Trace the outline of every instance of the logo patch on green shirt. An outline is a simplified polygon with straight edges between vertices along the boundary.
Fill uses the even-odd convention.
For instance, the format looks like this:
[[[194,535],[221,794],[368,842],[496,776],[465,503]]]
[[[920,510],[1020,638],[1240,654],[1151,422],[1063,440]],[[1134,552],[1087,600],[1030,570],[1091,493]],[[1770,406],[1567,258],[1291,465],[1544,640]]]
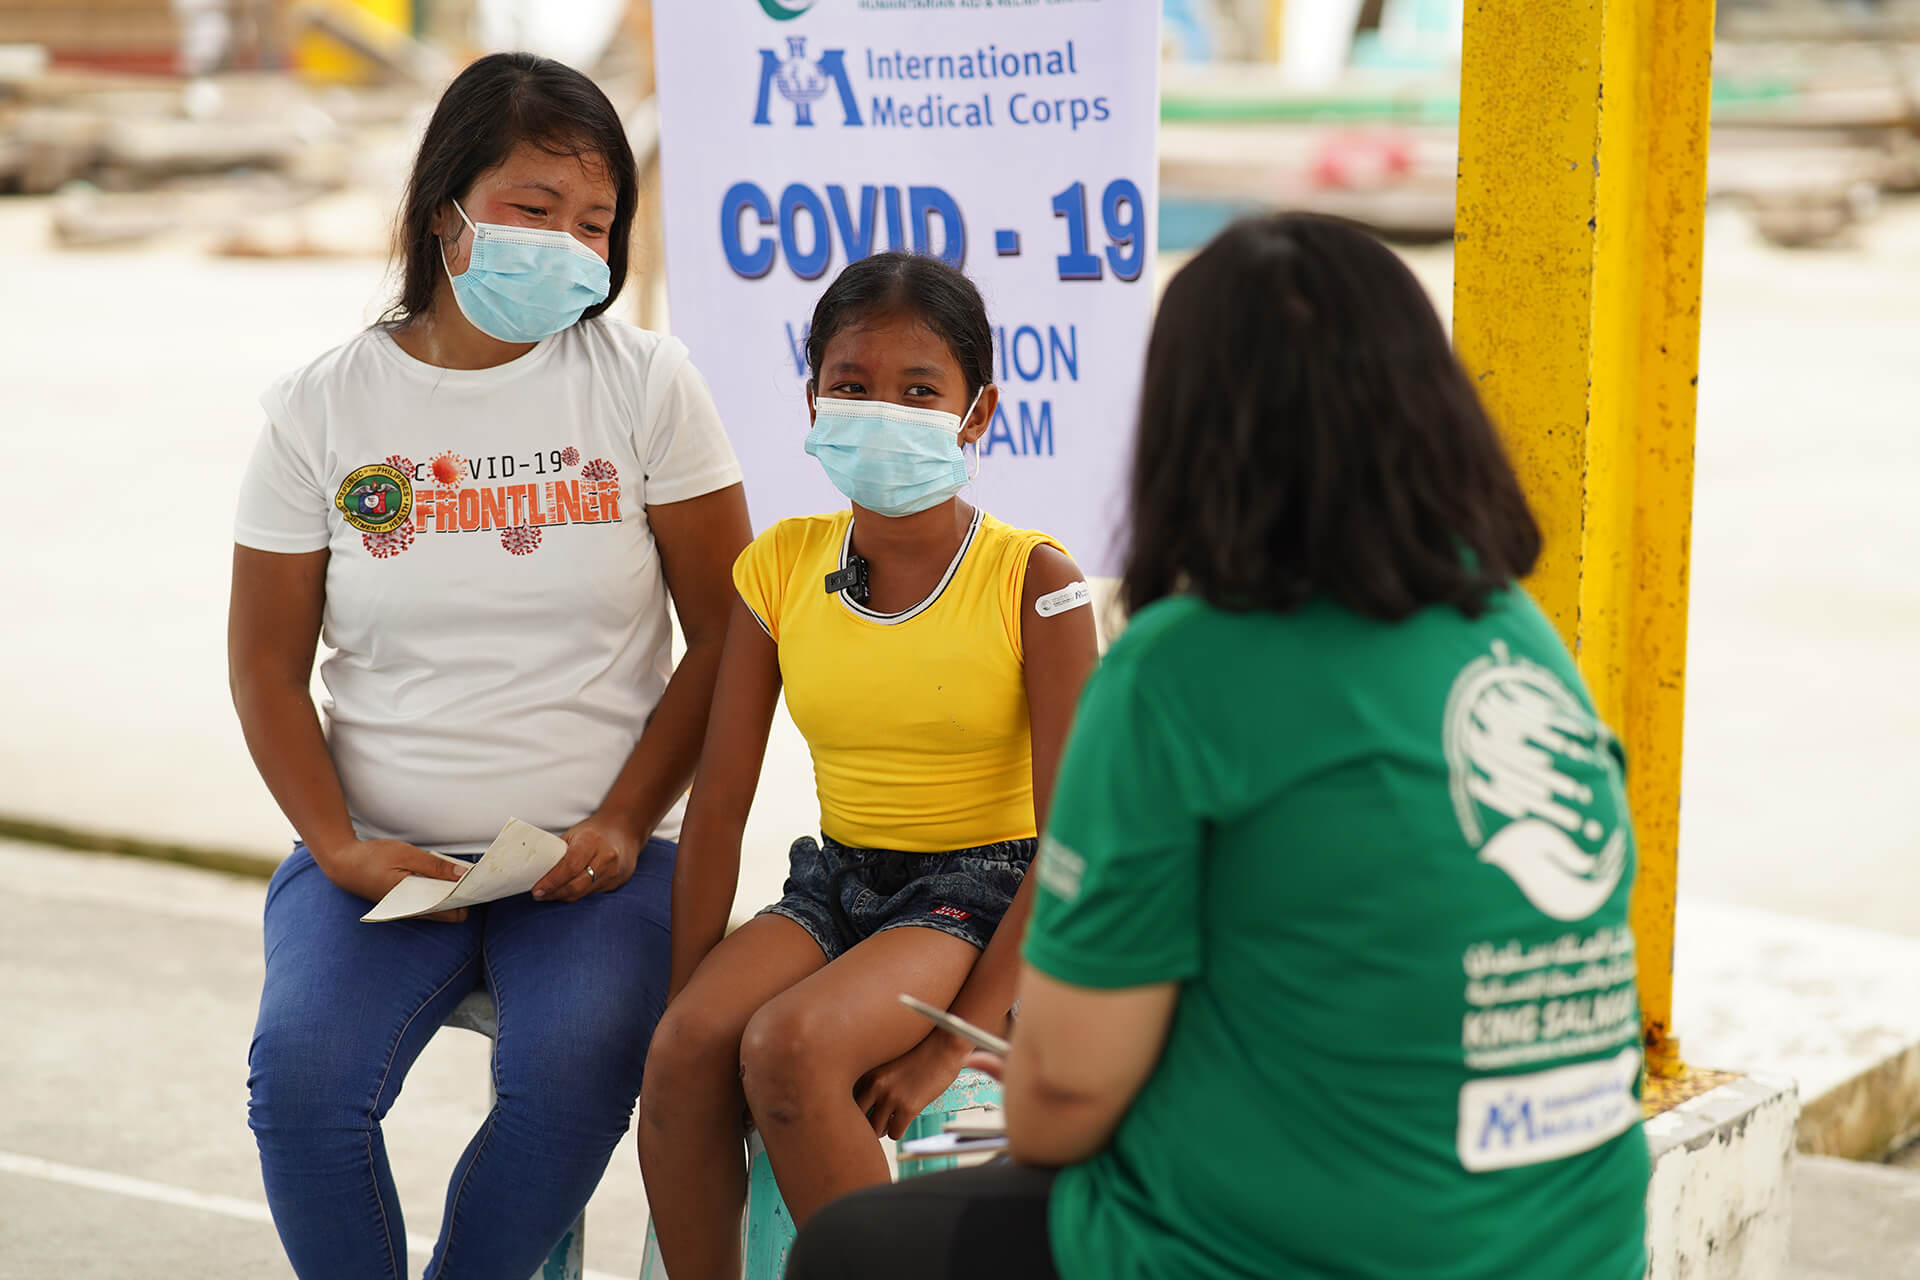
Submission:
[[[1455,809],[1464,837],[1484,861],[1506,872],[1536,909],[1556,920],[1573,922],[1591,917],[1611,897],[1627,866],[1627,832],[1620,818],[1627,810],[1608,731],[1548,668],[1511,656],[1504,642],[1495,641],[1492,654],[1469,664],[1456,678],[1446,705],[1444,743]]]
[[[1041,886],[1064,901],[1071,902],[1079,896],[1085,865],[1085,859],[1049,835],[1041,839],[1037,868]]]

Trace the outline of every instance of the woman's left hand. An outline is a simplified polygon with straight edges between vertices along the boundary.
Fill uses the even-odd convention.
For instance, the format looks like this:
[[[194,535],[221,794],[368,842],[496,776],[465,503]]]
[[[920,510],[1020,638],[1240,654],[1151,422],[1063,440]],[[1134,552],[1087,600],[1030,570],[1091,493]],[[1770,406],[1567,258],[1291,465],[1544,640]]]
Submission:
[[[532,897],[540,901],[573,902],[591,893],[614,891],[633,875],[642,839],[629,825],[597,813],[566,831],[567,853],[532,890]]]
[[[868,1072],[855,1086],[855,1100],[867,1116],[876,1137],[901,1138],[909,1124],[954,1081],[971,1049],[967,1043],[937,1027],[909,1052]]]

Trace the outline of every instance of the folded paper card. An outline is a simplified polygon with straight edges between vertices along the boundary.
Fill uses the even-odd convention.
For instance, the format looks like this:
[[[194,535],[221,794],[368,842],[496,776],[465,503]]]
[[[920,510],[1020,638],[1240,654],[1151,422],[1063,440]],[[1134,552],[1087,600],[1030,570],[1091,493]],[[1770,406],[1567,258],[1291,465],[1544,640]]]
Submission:
[[[969,1135],[952,1132],[943,1132],[936,1135],[902,1141],[897,1148],[897,1161],[904,1162],[925,1159],[1004,1151],[1008,1144],[1004,1133],[993,1135]]]
[[[470,865],[459,859],[446,860],[468,868],[457,882],[411,874],[394,886],[374,908],[360,918],[366,923],[404,919],[491,902],[531,890],[564,856],[567,844],[561,838],[516,819],[510,819],[485,853]]]

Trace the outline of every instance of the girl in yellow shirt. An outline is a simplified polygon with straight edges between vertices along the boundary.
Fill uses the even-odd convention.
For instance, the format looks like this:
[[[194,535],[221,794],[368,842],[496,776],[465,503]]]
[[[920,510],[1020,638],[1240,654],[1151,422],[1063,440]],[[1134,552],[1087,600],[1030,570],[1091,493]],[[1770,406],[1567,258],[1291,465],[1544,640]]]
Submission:
[[[895,1136],[955,1078],[969,1047],[896,1003],[903,990],[986,1027],[1005,1031],[1030,894],[1024,880],[1079,690],[1097,658],[1094,622],[1077,566],[1052,537],[1008,526],[957,497],[969,478],[962,449],[987,433],[996,407],[990,327],[978,291],[962,273],[931,257],[886,252],[848,266],[816,305],[808,342],[809,452],[852,504],[847,511],[779,521],[742,553],[733,570],[739,597],[724,646],[714,707],[681,844],[673,891],[671,1003],[652,1042],[641,1103],[641,1160],[664,1264],[676,1280],[737,1276],[745,1176],[741,1118],[750,1112],[796,1223],[842,1193],[889,1178],[878,1136]],[[722,941],[737,883],[741,840],[780,690],[813,755],[822,831],[794,842],[784,897]]]

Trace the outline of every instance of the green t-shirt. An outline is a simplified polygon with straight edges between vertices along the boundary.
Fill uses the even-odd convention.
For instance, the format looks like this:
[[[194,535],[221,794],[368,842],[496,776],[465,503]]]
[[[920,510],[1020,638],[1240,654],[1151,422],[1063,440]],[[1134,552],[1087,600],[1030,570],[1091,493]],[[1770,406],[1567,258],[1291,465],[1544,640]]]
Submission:
[[[1085,688],[1037,865],[1038,895],[1024,954],[1037,969],[1070,985],[1108,989],[1175,981],[1183,984],[1164,1054],[1104,1152],[1061,1173],[1049,1209],[1055,1261],[1065,1280],[1328,1277],[1374,1280],[1641,1280],[1649,1158],[1639,1123],[1639,1022],[1627,902],[1634,857],[1619,745],[1599,721],[1564,647],[1530,599],[1517,589],[1496,596],[1478,620],[1438,607],[1391,626],[1320,601],[1287,615],[1226,613],[1185,597],[1140,612]]]

